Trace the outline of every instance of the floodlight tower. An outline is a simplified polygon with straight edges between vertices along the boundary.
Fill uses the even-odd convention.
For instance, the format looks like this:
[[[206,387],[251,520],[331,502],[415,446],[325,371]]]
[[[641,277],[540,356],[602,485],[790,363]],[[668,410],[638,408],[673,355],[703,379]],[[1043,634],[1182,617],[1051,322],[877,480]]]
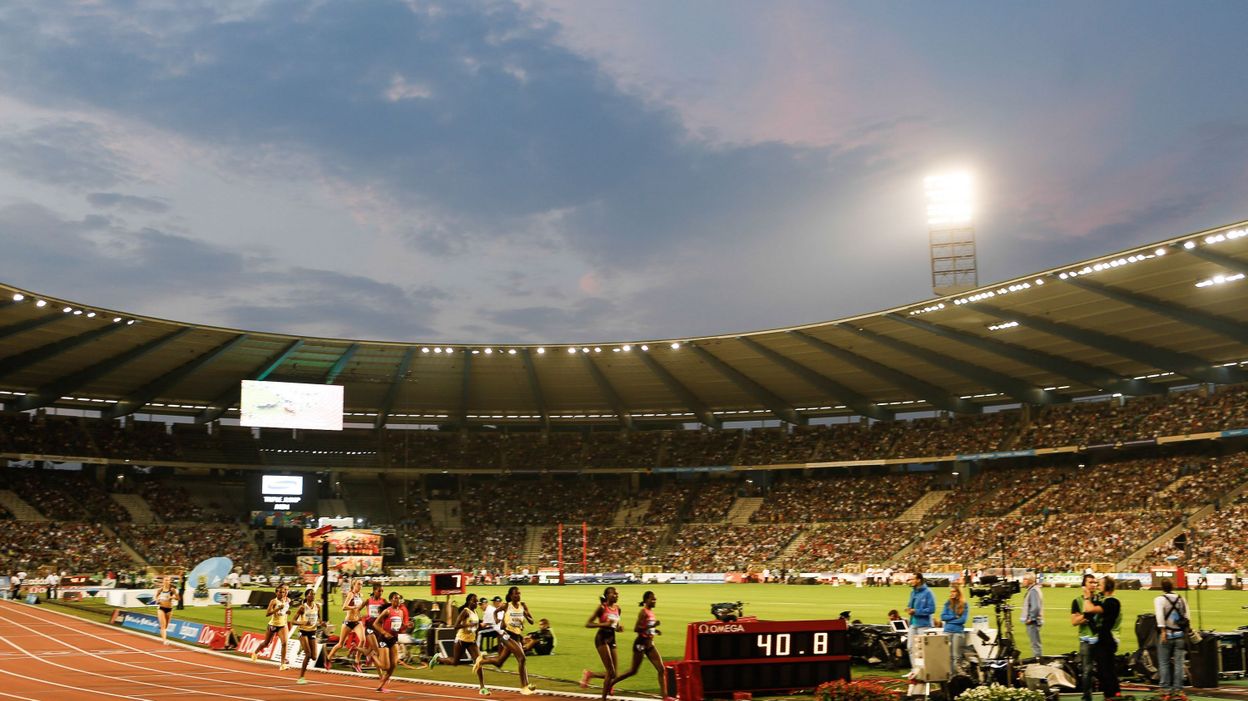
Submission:
[[[924,181],[927,204],[932,283],[933,292],[938,296],[961,293],[978,287],[978,278],[974,229],[972,225],[973,193],[973,180],[969,172],[953,172],[926,177]]]

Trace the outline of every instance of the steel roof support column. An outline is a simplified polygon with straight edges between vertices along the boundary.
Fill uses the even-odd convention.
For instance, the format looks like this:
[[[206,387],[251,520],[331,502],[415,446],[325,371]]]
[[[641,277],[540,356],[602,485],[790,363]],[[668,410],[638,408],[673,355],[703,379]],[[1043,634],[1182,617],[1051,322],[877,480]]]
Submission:
[[[660,380],[665,386],[682,400],[690,411],[695,414],[704,425],[716,428],[722,428],[722,423],[699,398],[647,352],[641,351],[638,356],[642,361]]]
[[[797,425],[806,425],[809,419],[800,415],[790,404],[738,370],[734,368],[697,344],[687,344],[692,351],[728,380],[762,404],[782,421]]]
[[[894,416],[893,412],[889,411],[849,388],[748,337],[740,337],[736,339],[764,357],[802,379],[809,384],[829,396],[830,400],[846,405],[860,415],[882,420],[892,420]]]
[[[248,334],[240,334],[198,357],[168,372],[136,390],[102,415],[105,419],[115,419],[134,413],[165,391],[208,364],[216,360],[246,340]]]
[[[581,353],[587,369],[604,396],[617,413],[617,417],[622,427],[627,430],[632,428],[632,416],[622,399],[601,370],[593,360],[589,354]]]

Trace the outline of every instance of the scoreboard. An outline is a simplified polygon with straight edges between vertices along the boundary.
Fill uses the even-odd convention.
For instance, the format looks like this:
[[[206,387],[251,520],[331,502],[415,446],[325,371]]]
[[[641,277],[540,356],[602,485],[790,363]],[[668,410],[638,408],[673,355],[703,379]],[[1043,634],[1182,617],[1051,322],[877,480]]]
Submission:
[[[851,678],[847,628],[844,620],[767,621],[740,619],[732,622],[714,621],[688,624],[686,638],[685,661],[693,663],[700,681],[701,693],[706,696],[729,696],[736,691],[767,692],[785,692],[814,688],[827,681]]]

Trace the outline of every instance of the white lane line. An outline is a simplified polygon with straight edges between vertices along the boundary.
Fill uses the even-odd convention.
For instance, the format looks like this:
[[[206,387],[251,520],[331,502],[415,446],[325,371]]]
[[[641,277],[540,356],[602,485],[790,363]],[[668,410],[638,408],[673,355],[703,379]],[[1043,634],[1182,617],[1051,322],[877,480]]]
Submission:
[[[103,677],[128,684],[134,684],[175,691],[232,699],[239,701],[265,701],[256,698],[217,693],[138,680],[133,678],[119,677],[107,674],[92,672],[62,665],[36,657],[40,662],[76,672],[80,674]],[[141,665],[137,665],[116,660],[110,660],[106,657],[89,652],[81,651],[85,654],[99,660],[142,670],[146,672],[160,672]],[[70,643],[64,642],[53,636],[40,633],[27,625],[26,628],[52,642],[70,649],[77,649]],[[0,621],[12,625],[22,625],[21,621],[4,616],[0,616]],[[91,637],[98,637],[77,630],[77,634],[87,635]]]
[[[35,682],[40,685],[49,685],[89,694],[109,696],[118,698],[131,699],[135,701],[154,701],[143,697],[133,696],[86,689],[51,681],[41,678],[31,677],[6,670],[0,670],[0,674]],[[41,660],[36,656],[19,648],[18,651],[37,661],[71,671],[79,671],[72,668]],[[10,642],[5,638],[0,638],[0,642],[8,644],[16,648],[16,645]]]

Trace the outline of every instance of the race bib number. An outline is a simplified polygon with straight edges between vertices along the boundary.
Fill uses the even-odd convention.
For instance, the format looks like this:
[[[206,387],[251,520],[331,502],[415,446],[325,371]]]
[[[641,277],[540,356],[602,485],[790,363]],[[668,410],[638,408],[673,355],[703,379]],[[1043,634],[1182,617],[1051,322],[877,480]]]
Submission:
[[[402,618],[397,616],[390,618],[391,624],[390,626],[393,632],[400,632],[402,629]]]
[[[307,610],[304,615],[306,626],[316,626],[318,619],[318,612],[314,610]]]
[[[378,614],[380,609],[380,605],[371,604],[367,606],[368,610],[368,616],[371,618],[376,618]]]

